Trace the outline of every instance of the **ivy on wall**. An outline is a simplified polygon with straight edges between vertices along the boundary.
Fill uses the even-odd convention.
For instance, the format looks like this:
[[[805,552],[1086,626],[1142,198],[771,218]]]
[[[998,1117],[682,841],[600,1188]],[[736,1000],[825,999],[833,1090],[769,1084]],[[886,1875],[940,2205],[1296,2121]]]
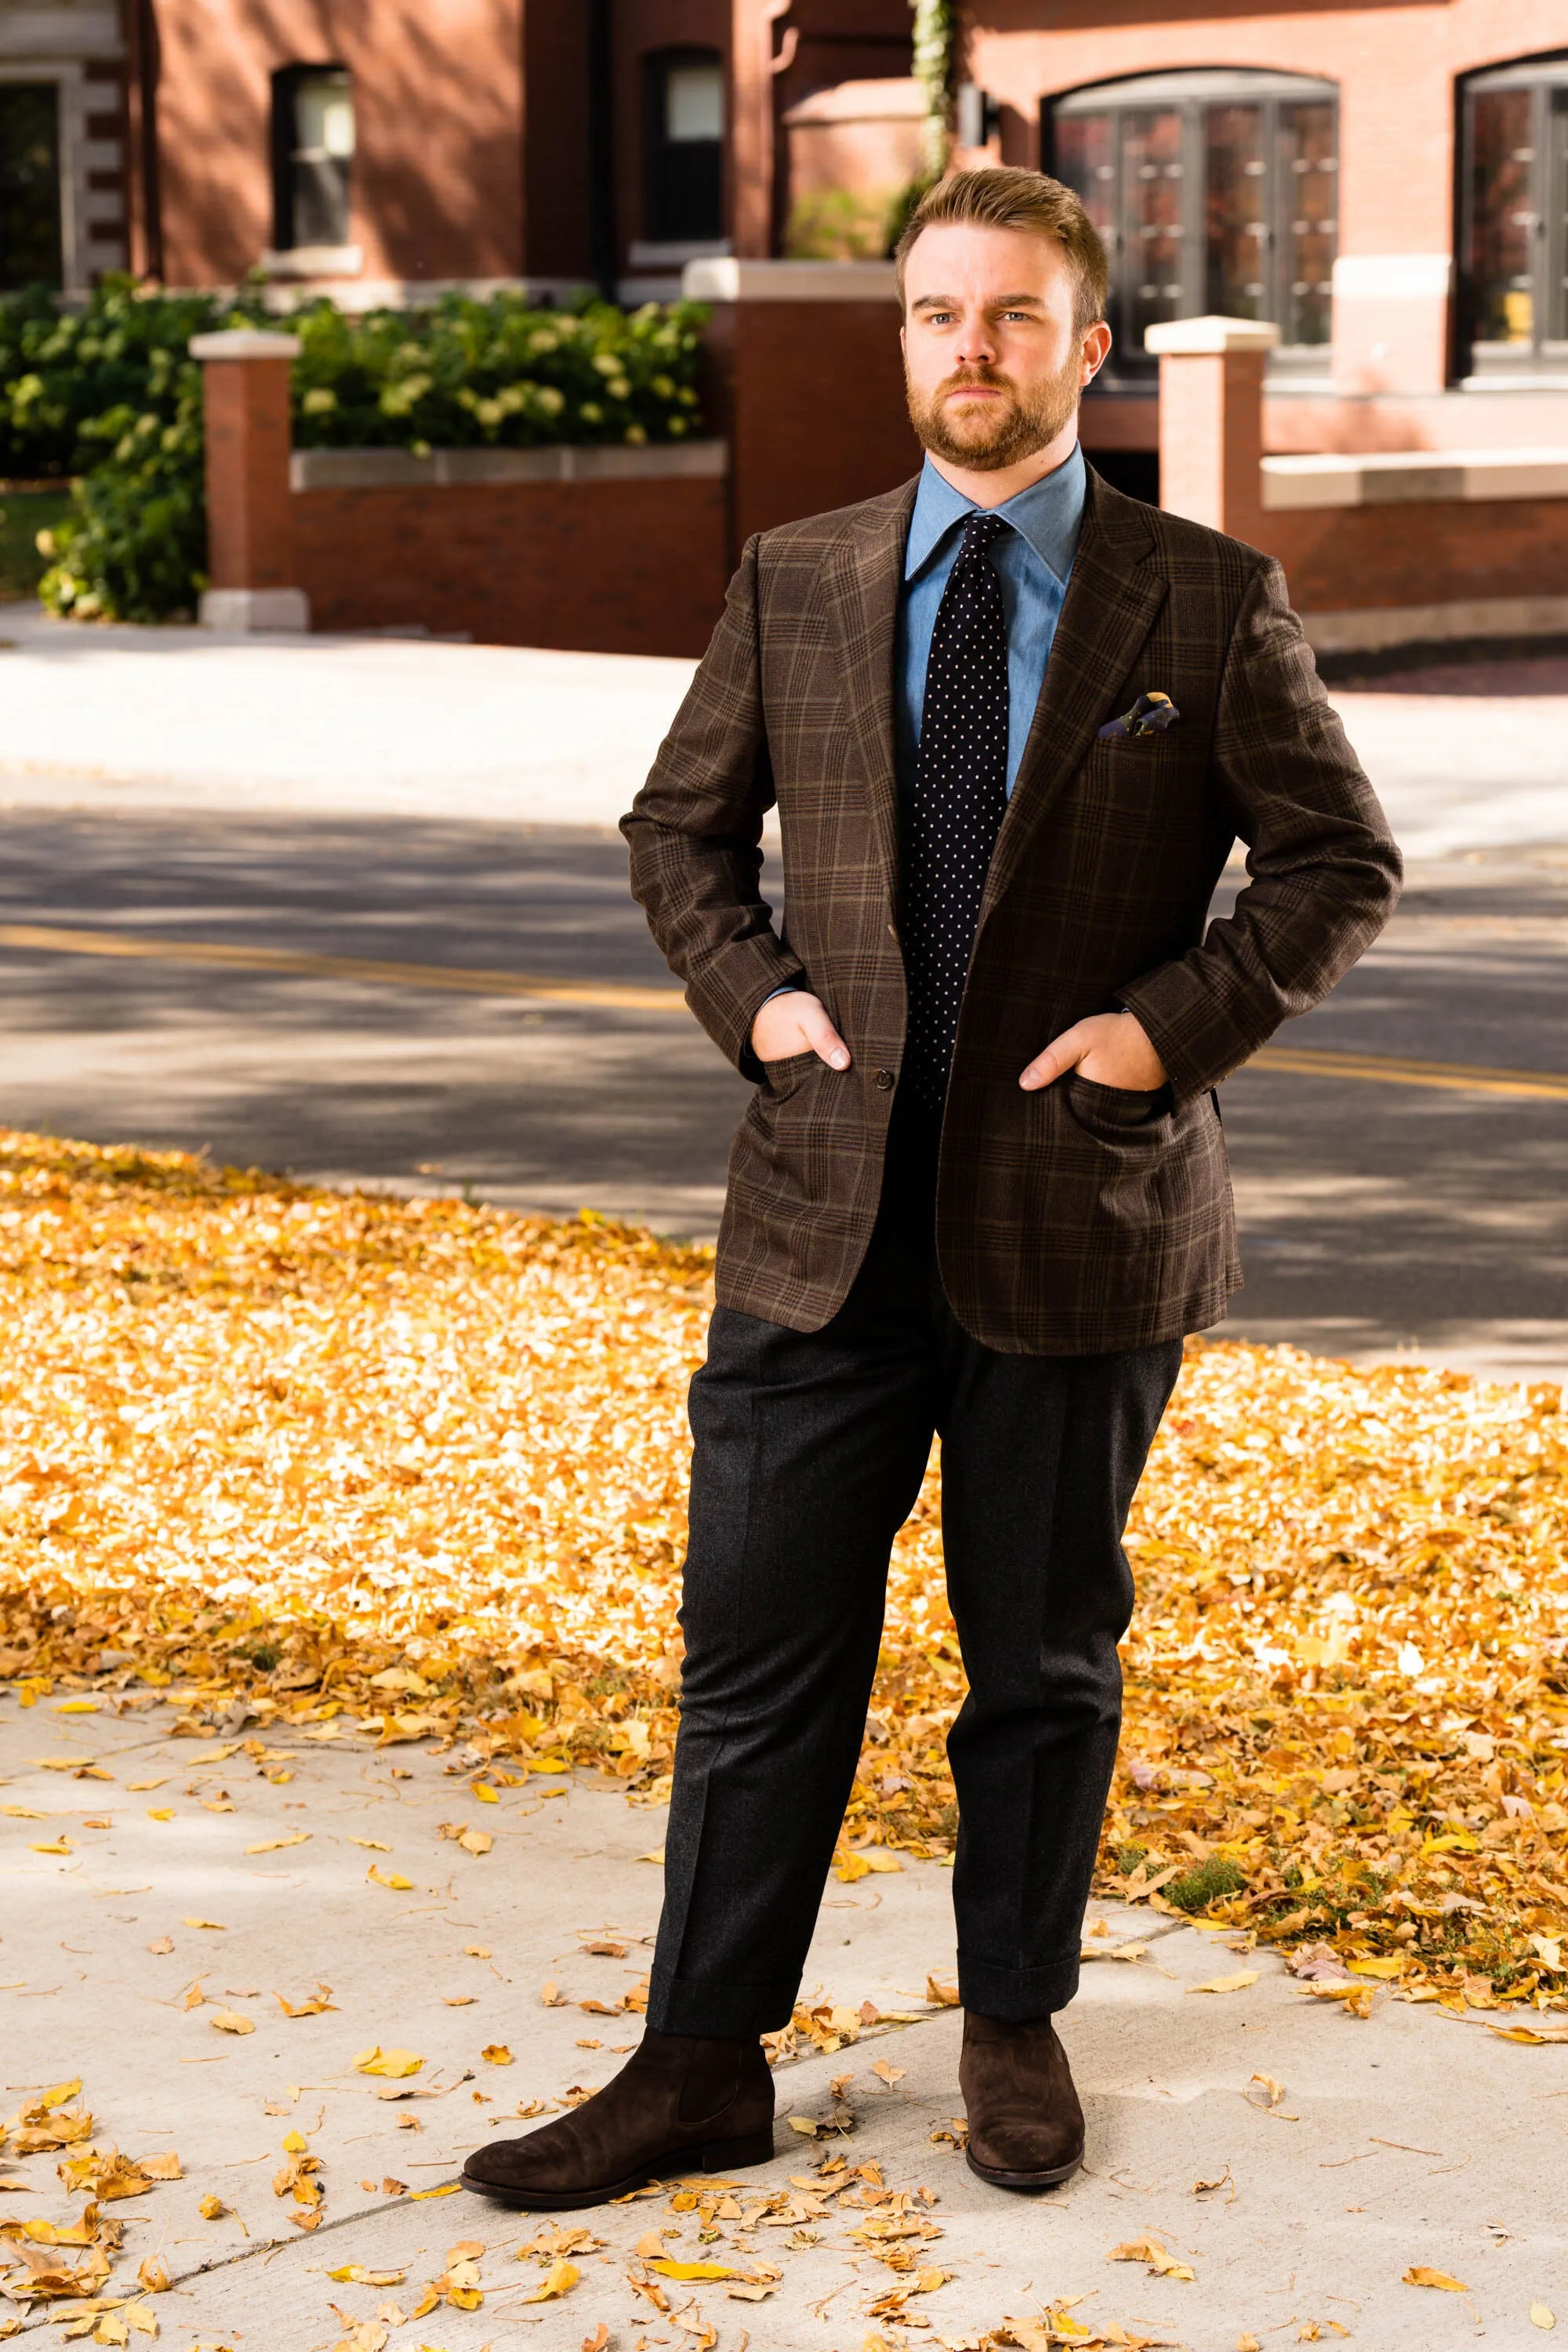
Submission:
[[[922,136],[922,168],[927,185],[937,181],[947,169],[953,142],[953,98],[958,59],[958,0],[912,0],[913,29],[913,72],[925,95],[926,110]]]

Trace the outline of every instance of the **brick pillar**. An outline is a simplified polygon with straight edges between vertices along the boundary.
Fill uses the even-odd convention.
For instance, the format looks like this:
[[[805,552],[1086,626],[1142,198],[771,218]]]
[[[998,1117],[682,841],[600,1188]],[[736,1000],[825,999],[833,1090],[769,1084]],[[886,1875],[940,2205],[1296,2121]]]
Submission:
[[[1262,475],[1262,398],[1267,354],[1279,342],[1279,328],[1271,323],[1202,316],[1152,326],[1145,332],[1145,346],[1160,359],[1159,440],[1162,508],[1257,544],[1263,530]]]
[[[707,342],[710,425],[731,444],[731,563],[749,535],[784,522],[846,505],[897,487],[918,470],[921,457],[908,419],[891,263],[751,260],[727,257],[689,263],[682,276],[685,297],[713,306]]]
[[[294,583],[294,533],[290,464],[289,364],[301,347],[291,334],[235,329],[194,337],[189,351],[203,365],[209,586],[200,599],[202,625],[233,630],[309,630],[309,598]]]

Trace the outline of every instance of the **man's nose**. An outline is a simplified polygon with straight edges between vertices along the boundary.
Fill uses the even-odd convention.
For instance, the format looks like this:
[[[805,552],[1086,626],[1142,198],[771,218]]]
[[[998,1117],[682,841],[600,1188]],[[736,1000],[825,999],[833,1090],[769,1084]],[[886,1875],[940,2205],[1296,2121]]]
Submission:
[[[957,355],[961,362],[970,364],[991,364],[996,355],[995,339],[989,322],[984,318],[974,318],[963,320],[959,337]]]

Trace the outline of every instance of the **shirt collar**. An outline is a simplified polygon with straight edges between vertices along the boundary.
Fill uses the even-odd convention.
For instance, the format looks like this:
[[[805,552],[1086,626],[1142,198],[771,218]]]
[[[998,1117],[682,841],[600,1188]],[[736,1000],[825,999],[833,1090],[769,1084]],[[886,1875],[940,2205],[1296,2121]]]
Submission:
[[[1086,467],[1081,449],[1077,444],[1064,464],[994,509],[1016,530],[1060,583],[1065,583],[1071,567],[1081,524],[1086,488]],[[923,569],[941,543],[977,508],[939,472],[927,456],[920,480],[906,551],[904,576],[907,582]]]

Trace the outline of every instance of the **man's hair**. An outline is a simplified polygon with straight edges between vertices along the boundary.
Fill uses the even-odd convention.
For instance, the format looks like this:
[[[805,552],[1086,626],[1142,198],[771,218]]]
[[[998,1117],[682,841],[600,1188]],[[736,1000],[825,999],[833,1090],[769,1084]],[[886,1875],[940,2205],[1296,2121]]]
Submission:
[[[1104,317],[1110,274],[1103,243],[1076,191],[1043,173],[1012,167],[994,167],[956,173],[934,184],[919,203],[897,243],[894,255],[897,288],[901,308],[904,303],[905,268],[909,253],[925,228],[938,225],[961,223],[1020,230],[1054,240],[1063,250],[1075,279],[1074,327],[1079,333]]]

